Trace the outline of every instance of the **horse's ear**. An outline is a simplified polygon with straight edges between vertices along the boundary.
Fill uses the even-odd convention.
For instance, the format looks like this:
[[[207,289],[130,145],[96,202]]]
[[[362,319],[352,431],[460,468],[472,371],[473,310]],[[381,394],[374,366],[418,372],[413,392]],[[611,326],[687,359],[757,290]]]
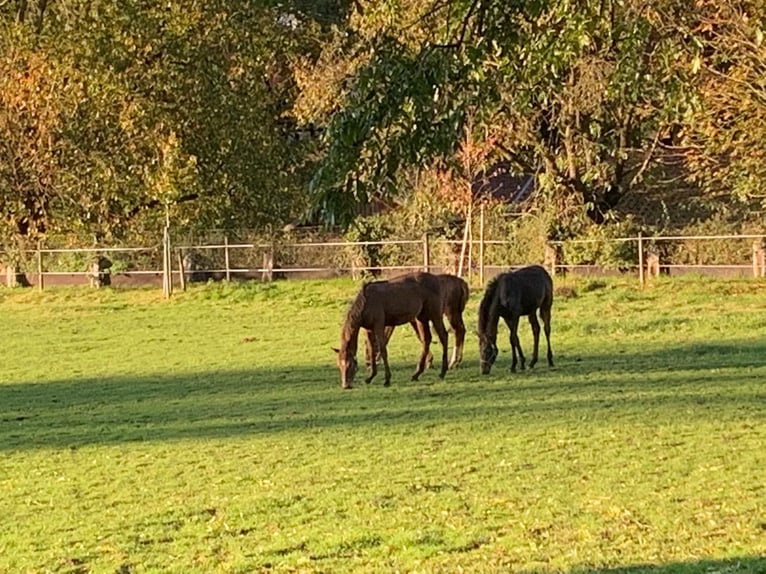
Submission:
[[[341,353],[339,352],[341,351],[337,348],[334,348],[333,346],[332,350],[337,354]]]

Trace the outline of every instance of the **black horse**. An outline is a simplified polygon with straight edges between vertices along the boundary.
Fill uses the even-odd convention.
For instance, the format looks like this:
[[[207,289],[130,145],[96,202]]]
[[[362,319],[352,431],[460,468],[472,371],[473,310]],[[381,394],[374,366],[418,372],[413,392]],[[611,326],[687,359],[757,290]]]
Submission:
[[[550,344],[551,316],[551,309],[553,301],[553,285],[551,277],[543,267],[536,265],[498,275],[487,286],[479,308],[478,327],[481,367],[482,374],[488,374],[498,355],[498,348],[496,342],[498,322],[500,317],[504,319],[510,330],[510,340],[513,358],[510,371],[515,372],[517,365],[517,350],[522,371],[525,367],[525,358],[522,352],[517,333],[519,318],[524,315],[528,316],[534,337],[534,350],[530,364],[530,368],[536,364],[538,357],[540,327],[537,317],[538,308],[543,322],[548,347],[547,356],[549,366],[553,366],[553,357]]]

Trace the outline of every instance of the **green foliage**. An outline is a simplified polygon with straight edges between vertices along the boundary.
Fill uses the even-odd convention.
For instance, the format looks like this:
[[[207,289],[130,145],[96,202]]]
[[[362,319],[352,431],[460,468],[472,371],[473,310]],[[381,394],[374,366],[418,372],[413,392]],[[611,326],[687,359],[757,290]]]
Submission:
[[[488,241],[499,240],[511,241],[509,244],[495,244],[489,243],[485,249],[486,260],[485,265],[505,268],[535,263],[543,263],[545,254],[547,221],[544,214],[530,212],[523,214],[510,212],[508,205],[498,204],[488,206],[485,212],[485,237]],[[473,229],[478,230],[478,222],[474,217]]]
[[[565,265],[595,265],[602,266],[608,269],[627,269],[636,267],[638,263],[638,244],[636,240],[639,229],[631,220],[621,222],[608,225],[591,225],[574,239],[566,240],[561,243],[562,253],[562,260]],[[618,239],[629,239],[625,241],[614,241]]]
[[[367,202],[378,196],[391,196],[397,193],[400,171],[406,167],[426,167],[435,159],[456,148],[455,134],[460,132],[465,121],[466,109],[472,106],[459,95],[455,98],[445,98],[443,81],[455,82],[465,77],[465,70],[453,63],[445,52],[436,50],[414,53],[395,39],[384,37],[376,46],[372,61],[360,70],[345,107],[334,115],[328,128],[328,146],[326,159],[313,181],[314,188],[318,190],[320,200],[333,215],[346,222],[352,214],[354,202]]]
[[[406,246],[395,244],[382,244],[388,240],[406,238],[407,234],[403,236],[398,234],[401,230],[391,226],[399,219],[390,215],[373,215],[375,216],[358,217],[349,228],[344,237],[348,242],[369,243],[350,247],[349,257],[354,268],[367,267],[382,267],[402,265],[402,261],[413,260]],[[365,276],[370,273],[364,271],[361,275]],[[373,269],[372,274],[378,274]]]
[[[465,206],[437,211],[440,188],[419,189],[419,175],[434,170],[470,181],[499,159],[510,163],[516,173],[538,175],[538,194],[563,228],[551,238],[568,239],[584,222],[611,223],[622,199],[638,188],[662,193],[682,178],[692,182],[695,206],[734,205],[752,220],[764,196],[764,91],[766,11],[763,0],[687,1],[541,0],[530,2],[447,0],[265,2],[234,6],[221,0],[201,4],[184,0],[141,6],[102,0],[92,2],[12,0],[0,4],[0,242],[10,250],[57,234],[95,238],[97,243],[156,236],[168,216],[177,228],[281,228],[285,223],[320,213],[332,224],[351,225],[361,204],[374,201],[405,206],[401,228],[453,238],[457,220],[465,219]],[[584,260],[621,260],[623,255],[582,254]],[[408,207],[430,203],[424,214]],[[480,148],[479,161],[467,152]]]
[[[105,240],[157,232],[169,214],[176,227],[259,227],[291,220],[306,210],[304,161],[310,144],[292,138],[294,125],[284,117],[295,94],[289,71],[289,54],[302,51],[300,31],[279,20],[281,7],[261,4],[235,8],[222,1],[200,5],[184,0],[143,8],[103,0],[85,5],[67,2],[44,3],[39,26],[18,18],[5,8],[0,9],[0,21],[4,30],[0,44],[0,151],[3,155],[0,171],[0,205],[6,217],[3,236],[38,236],[54,232],[91,234]]]
[[[678,265],[750,265],[752,261],[752,251],[753,239],[724,239],[674,241],[658,245],[656,249],[662,259]],[[684,230],[684,235],[693,236],[722,236],[744,234],[761,234],[761,226],[744,223],[718,214],[707,219],[688,226]]]
[[[763,79],[766,68],[766,44],[763,39],[766,28],[766,4],[761,0],[754,1],[700,2],[697,9],[708,24],[705,34],[700,40],[705,49],[694,65],[702,88],[694,113],[685,120],[688,170],[688,178],[701,187],[709,196],[720,197],[722,191],[747,204],[763,206],[765,194],[766,169],[763,161],[766,154],[764,125],[766,125],[766,88]]]
[[[633,3],[588,1],[573,8],[570,2],[550,0],[531,3],[483,2],[402,2],[409,10],[416,4],[423,12],[405,25],[395,18],[386,26],[375,26],[381,14],[371,9],[352,24],[362,30],[375,29],[354,47],[368,56],[355,71],[350,89],[343,89],[345,102],[329,126],[327,156],[314,182],[326,207],[347,216],[352,202],[390,194],[407,167],[429,165],[435,158],[459,164],[455,154],[464,138],[482,143],[492,150],[489,159],[501,157],[512,162],[518,173],[545,173],[542,179],[554,194],[576,197],[589,218],[600,223],[632,187],[653,173],[658,142],[688,112],[696,94],[689,63],[699,50],[689,26],[682,31],[670,23],[691,18],[687,3],[669,0],[642,7]]]

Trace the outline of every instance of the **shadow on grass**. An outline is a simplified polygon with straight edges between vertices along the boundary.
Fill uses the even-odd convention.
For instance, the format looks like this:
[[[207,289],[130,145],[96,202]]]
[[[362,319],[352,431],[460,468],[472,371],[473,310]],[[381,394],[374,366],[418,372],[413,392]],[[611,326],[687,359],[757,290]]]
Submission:
[[[752,556],[754,557],[741,557],[724,560],[705,560],[655,565],[651,564],[603,569],[575,569],[568,574],[709,574],[766,574],[766,557]],[[539,574],[533,571],[526,571],[521,574]]]
[[[568,350],[566,355],[557,352],[554,338],[553,344],[554,358],[557,364],[583,363],[590,370],[646,372],[661,370],[703,370],[766,366],[766,341],[752,339],[729,341],[722,343],[715,342],[673,346],[659,349],[650,349],[643,353],[636,351],[636,347],[632,344],[619,351],[600,354],[584,350],[580,352]],[[493,369],[509,370],[511,362],[510,346],[506,340],[500,346],[500,354]],[[541,351],[537,369],[545,368],[544,344],[541,344]],[[531,344],[523,347],[527,361],[531,360]]]
[[[764,364],[761,350],[751,342],[741,345],[695,345],[687,348],[667,349],[641,355],[587,356],[580,362],[563,360],[555,371],[539,366],[535,371],[512,375],[505,372],[482,378],[470,362],[463,370],[449,373],[446,381],[438,381],[434,373],[426,373],[418,383],[411,383],[403,367],[397,367],[392,388],[384,389],[379,381],[349,392],[339,389],[337,370],[327,364],[317,369],[265,370],[171,374],[137,377],[105,377],[37,383],[27,382],[0,384],[0,452],[42,448],[67,448],[141,441],[167,441],[200,438],[216,439],[282,432],[305,432],[314,429],[376,425],[380,426],[437,425],[459,421],[487,421],[491,424],[523,424],[530,419],[577,421],[608,417],[619,419],[673,420],[681,412],[686,419],[715,417],[719,419],[761,417],[766,398],[759,384],[742,384],[746,368]],[[679,376],[663,378],[671,363],[681,372]]]

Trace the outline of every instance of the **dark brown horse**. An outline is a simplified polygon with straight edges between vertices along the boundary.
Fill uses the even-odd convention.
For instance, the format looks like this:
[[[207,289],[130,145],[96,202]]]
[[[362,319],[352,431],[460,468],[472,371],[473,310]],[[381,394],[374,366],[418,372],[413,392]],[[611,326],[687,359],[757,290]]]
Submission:
[[[462,278],[449,274],[438,274],[436,276],[439,282],[441,295],[442,313],[446,318],[455,333],[455,346],[449,364],[450,369],[458,367],[463,360],[463,350],[466,330],[462,315],[470,295],[468,284]],[[395,328],[388,325],[385,330],[386,342],[388,344]],[[369,343],[366,347],[366,364],[371,365],[370,347]],[[430,350],[427,359],[427,365],[432,367],[433,357]],[[416,335],[419,334],[416,322],[411,323]]]
[[[376,355],[380,355],[384,365],[386,387],[390,384],[391,373],[388,361],[385,328],[414,322],[422,345],[420,360],[411,379],[416,381],[425,368],[432,338],[429,322],[433,324],[442,346],[442,366],[439,378],[444,378],[447,370],[448,336],[443,324],[440,286],[437,278],[432,274],[422,272],[404,275],[388,281],[379,281],[365,284],[360,291],[349,309],[341,334],[340,348],[336,349],[338,366],[341,373],[341,384],[343,388],[351,388],[357,368],[356,355],[360,328],[365,330],[372,353],[371,370],[366,382],[370,382],[377,374]]]
[[[530,368],[537,364],[540,328],[537,316],[538,308],[543,324],[548,347],[547,356],[549,366],[553,366],[553,357],[550,344],[551,316],[551,309],[553,301],[553,285],[551,277],[543,267],[535,265],[498,275],[487,286],[479,308],[478,328],[480,347],[481,374],[488,374],[498,355],[496,340],[498,323],[500,318],[504,319],[509,328],[512,353],[511,371],[515,373],[517,364],[517,350],[522,371],[525,367],[525,358],[522,352],[518,336],[518,323],[521,316],[528,316],[534,338],[534,348]]]

